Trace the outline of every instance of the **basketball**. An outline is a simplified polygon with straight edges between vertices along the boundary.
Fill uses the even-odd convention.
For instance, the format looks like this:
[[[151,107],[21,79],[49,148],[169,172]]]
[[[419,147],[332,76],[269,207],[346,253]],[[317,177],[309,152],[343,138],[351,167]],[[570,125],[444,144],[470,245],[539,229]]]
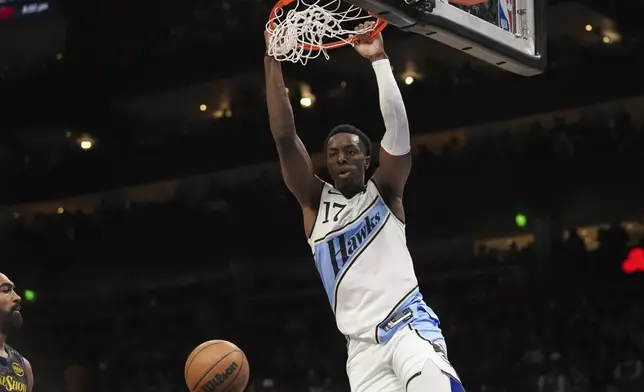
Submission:
[[[192,351],[185,364],[184,374],[187,386],[191,392],[243,392],[249,380],[249,365],[245,354],[235,345],[229,342],[221,340],[213,340],[201,344]]]

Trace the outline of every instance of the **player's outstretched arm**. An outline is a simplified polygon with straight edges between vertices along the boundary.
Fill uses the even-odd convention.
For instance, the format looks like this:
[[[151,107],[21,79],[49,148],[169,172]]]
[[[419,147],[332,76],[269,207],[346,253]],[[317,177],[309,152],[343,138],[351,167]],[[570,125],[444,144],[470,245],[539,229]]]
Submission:
[[[374,175],[374,179],[384,192],[389,193],[389,197],[395,204],[399,203],[402,210],[402,198],[405,185],[410,173],[412,164],[409,125],[403,99],[392,71],[390,63],[384,49],[384,43],[381,33],[369,41],[369,34],[359,36],[354,48],[358,53],[371,61],[377,80],[379,91],[380,106],[386,130],[381,142],[381,147],[379,157],[379,167]]]
[[[284,82],[280,62],[269,56],[265,56],[264,63],[266,82],[267,103],[271,133],[275,141],[280,161],[281,169],[284,180],[289,189],[297,199],[305,212],[305,226],[308,234],[309,228],[306,211],[317,212],[321,190],[322,182],[314,173],[313,165],[309,155],[301,140],[297,134],[292,110]],[[265,37],[268,41],[268,33],[265,32]],[[315,214],[310,225],[312,228]]]

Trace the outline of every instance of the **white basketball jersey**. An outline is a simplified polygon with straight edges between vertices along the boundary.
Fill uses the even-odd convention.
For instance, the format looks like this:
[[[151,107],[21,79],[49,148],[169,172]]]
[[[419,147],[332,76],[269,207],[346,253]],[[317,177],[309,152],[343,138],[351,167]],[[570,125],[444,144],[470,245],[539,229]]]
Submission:
[[[378,342],[378,327],[411,295],[417,291],[418,284],[411,257],[407,248],[404,224],[389,210],[373,181],[369,181],[364,191],[348,199],[331,185],[325,182],[318,213],[309,242],[314,254],[316,265],[336,317],[337,326],[341,333],[353,339]]]

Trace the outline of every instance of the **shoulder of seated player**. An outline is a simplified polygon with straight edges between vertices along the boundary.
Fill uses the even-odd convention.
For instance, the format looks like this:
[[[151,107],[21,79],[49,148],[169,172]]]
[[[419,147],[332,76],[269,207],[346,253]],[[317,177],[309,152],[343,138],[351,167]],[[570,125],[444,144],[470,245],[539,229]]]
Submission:
[[[23,357],[23,359],[25,367],[25,373],[27,377],[28,385],[28,392],[31,392],[33,388],[34,380],[33,368],[30,362],[27,358]]]

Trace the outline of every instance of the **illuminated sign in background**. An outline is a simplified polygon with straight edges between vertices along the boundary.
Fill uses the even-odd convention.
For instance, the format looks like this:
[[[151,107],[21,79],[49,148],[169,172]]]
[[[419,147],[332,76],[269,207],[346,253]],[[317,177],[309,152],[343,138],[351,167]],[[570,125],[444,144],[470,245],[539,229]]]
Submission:
[[[626,273],[644,272],[644,248],[634,248],[629,254],[627,259],[623,262],[622,266],[622,270]]]
[[[15,0],[0,0],[0,23],[12,20],[31,17],[35,15],[47,14],[52,8],[52,3],[48,1],[37,1]]]

